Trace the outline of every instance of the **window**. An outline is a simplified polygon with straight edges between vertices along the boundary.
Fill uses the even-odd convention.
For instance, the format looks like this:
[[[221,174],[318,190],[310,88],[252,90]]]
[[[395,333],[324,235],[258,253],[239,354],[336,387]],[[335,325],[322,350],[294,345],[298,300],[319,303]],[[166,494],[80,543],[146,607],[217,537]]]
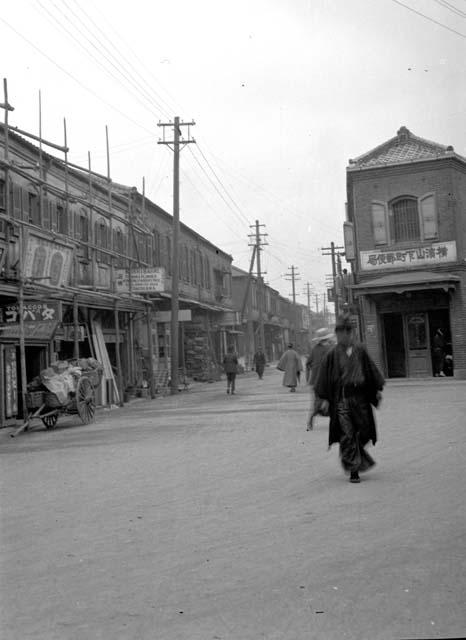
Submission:
[[[27,208],[28,214],[28,219],[29,223],[40,227],[40,216],[39,199],[37,194],[35,193],[28,192],[28,210]]]
[[[405,196],[394,200],[387,205],[387,203],[374,201],[371,205],[373,235],[375,246],[435,239],[438,237],[438,226],[435,199],[434,194],[426,194],[420,198]]]
[[[170,276],[172,272],[172,264],[171,247],[171,238],[167,235],[165,239],[166,243],[166,253],[165,251],[166,264],[165,264],[167,271],[167,272]]]
[[[75,219],[75,235],[76,239],[80,240],[82,244],[81,244],[79,253],[81,257],[88,259],[89,257],[89,249],[88,245],[89,241],[89,222],[86,210],[82,208]]]
[[[114,250],[119,254],[117,257],[117,262],[118,266],[123,267],[125,263],[124,256],[124,237],[121,228],[117,228],[114,232]]]
[[[100,220],[96,222],[95,227],[95,243],[97,247],[104,249],[108,248],[108,229],[106,220],[100,217]],[[96,259],[103,262],[108,263],[110,262],[110,257],[107,252],[102,251],[96,251]]]
[[[391,224],[390,235],[394,242],[400,242],[417,240],[421,239],[417,199],[411,198],[403,198],[391,204]]]
[[[68,234],[68,228],[67,217],[65,209],[63,205],[57,203],[56,208],[56,227],[57,232],[64,235]]]
[[[154,259],[154,264],[157,266],[161,266],[161,254],[160,239],[160,235],[158,231],[154,229],[153,234]]]

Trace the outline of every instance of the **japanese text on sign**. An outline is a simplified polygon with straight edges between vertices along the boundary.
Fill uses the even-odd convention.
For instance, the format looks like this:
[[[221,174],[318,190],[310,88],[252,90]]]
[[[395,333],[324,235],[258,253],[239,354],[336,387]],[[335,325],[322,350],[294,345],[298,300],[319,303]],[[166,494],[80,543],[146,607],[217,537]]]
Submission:
[[[36,302],[32,303],[25,303],[23,306],[23,322],[31,322],[48,321],[53,322],[59,320],[59,305],[56,303],[45,303]],[[0,308],[0,324],[12,324],[19,323],[19,304],[12,304]]]
[[[396,268],[407,268],[425,265],[456,261],[457,257],[456,246],[456,241],[441,243],[434,243],[428,246],[419,247],[390,251],[361,251],[360,256],[361,270],[367,271],[372,270]]]
[[[155,268],[146,268],[132,269],[130,274],[127,269],[118,270],[116,274],[115,286],[117,292],[129,292],[130,290],[134,293],[162,292],[165,288],[165,270],[162,266]]]

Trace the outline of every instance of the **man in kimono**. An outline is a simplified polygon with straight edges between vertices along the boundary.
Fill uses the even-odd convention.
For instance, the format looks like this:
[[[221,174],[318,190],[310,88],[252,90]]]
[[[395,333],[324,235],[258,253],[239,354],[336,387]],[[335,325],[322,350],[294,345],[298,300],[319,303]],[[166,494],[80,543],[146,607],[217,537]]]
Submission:
[[[277,369],[284,372],[283,379],[283,386],[289,387],[291,392],[295,392],[301,372],[303,368],[301,359],[297,352],[293,349],[293,345],[289,344],[287,349],[278,362]]]
[[[344,471],[350,474],[350,483],[360,483],[359,473],[366,471],[376,463],[364,448],[371,440],[374,446],[377,439],[375,422],[372,407],[377,407],[381,399],[381,394],[384,384],[384,378],[368,354],[363,345],[356,343],[352,324],[349,315],[338,317],[335,329],[337,343],[327,354],[321,364],[314,392],[324,401],[324,408],[328,408],[330,417],[329,434],[329,448],[334,443],[340,443],[340,458]]]

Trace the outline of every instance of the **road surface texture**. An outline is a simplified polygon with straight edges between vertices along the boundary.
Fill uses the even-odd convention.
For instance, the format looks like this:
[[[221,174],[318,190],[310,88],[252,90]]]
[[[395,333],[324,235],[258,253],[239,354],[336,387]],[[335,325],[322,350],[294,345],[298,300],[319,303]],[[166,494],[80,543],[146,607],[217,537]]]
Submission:
[[[466,634],[465,490],[466,472],[466,383],[450,379],[388,382],[377,418],[380,440],[373,452],[378,464],[357,486],[349,483],[339,466],[338,447],[327,448],[327,419],[320,417],[313,432],[305,432],[309,392],[304,385],[293,395],[281,386],[281,374],[270,366],[261,382],[253,374],[239,375],[236,396],[225,394],[225,382],[200,385],[175,397],[134,401],[123,408],[99,411],[96,424],[83,426],[77,418],[60,419],[54,431],[37,428],[12,440],[7,429],[0,432],[1,532],[0,638],[4,640],[299,640],[453,638]]]

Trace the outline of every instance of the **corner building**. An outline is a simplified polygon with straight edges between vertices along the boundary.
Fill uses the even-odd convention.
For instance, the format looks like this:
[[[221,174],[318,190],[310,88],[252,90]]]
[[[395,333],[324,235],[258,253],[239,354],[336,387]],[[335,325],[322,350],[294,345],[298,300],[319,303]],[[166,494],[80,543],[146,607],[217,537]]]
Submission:
[[[452,146],[444,146],[413,135],[406,127],[401,127],[396,136],[367,153],[349,161],[347,169],[347,213],[346,232],[350,231],[348,259],[352,262],[353,278],[352,297],[359,314],[361,336],[373,358],[388,377],[427,377],[433,375],[433,337],[438,328],[442,329],[445,337],[447,354],[452,356],[453,370],[446,368],[446,374],[466,380],[466,159],[456,153]]]

